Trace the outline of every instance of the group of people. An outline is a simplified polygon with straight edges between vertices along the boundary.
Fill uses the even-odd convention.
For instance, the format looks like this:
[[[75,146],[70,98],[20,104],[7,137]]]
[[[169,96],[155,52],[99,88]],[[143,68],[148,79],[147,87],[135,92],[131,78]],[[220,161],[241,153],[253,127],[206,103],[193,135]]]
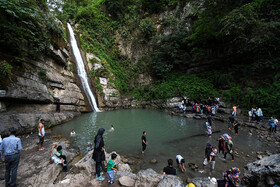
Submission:
[[[269,131],[272,132],[276,133],[279,121],[278,120],[276,117],[272,117],[268,120],[269,126]]]
[[[252,109],[248,111],[249,117],[249,121],[256,121],[254,120],[258,121],[262,121],[263,119],[263,112],[261,108],[256,107],[254,108],[250,108]]]
[[[195,103],[191,103],[188,105],[192,107],[192,110],[190,110],[194,113],[209,115],[209,114],[214,115],[217,113],[219,106],[216,104],[208,105],[207,103],[207,105]],[[183,112],[186,112],[187,110],[187,105],[183,100],[182,102],[178,104],[178,108]]]

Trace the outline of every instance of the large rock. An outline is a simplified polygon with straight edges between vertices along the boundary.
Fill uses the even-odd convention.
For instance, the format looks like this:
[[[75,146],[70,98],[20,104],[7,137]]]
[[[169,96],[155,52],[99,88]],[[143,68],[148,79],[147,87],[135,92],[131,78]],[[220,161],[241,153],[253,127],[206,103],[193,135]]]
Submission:
[[[157,187],[182,187],[184,186],[182,181],[179,177],[170,175],[165,175],[167,176],[164,176],[163,180],[160,181]]]
[[[280,185],[280,154],[276,154],[269,156],[265,157],[260,160],[250,163],[245,166],[244,173],[243,182],[248,186],[263,186]]]
[[[173,97],[175,98],[168,99],[162,106],[165,108],[173,108],[178,107],[178,104],[182,102],[182,98],[180,97]]]
[[[218,186],[217,184],[213,184],[210,180],[209,178],[205,178],[197,177],[193,179],[190,181],[194,184],[195,184],[196,187],[218,187]]]
[[[120,178],[119,179],[119,183],[123,186],[129,187],[133,187],[135,183],[135,179],[132,178],[128,176],[124,176]]]
[[[145,169],[147,170],[142,170],[138,172],[137,177],[135,184],[135,187],[148,187],[146,186],[152,187],[157,186],[159,182],[163,179],[164,176],[158,173],[151,169]]]

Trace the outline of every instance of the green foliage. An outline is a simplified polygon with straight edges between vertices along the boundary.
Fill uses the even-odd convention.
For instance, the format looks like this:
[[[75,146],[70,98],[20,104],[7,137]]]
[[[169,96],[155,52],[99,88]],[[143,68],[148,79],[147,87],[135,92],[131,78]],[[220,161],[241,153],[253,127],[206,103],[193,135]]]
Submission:
[[[0,19],[0,36],[1,34],[0,45],[1,51],[12,56],[15,58],[31,58],[35,59],[41,56],[42,53],[45,52],[50,42],[51,34],[57,34],[57,36],[61,36],[61,28],[54,22],[54,18],[47,16],[39,7],[45,8],[46,4],[40,1],[30,0],[23,0],[19,1],[15,0],[2,0],[0,3],[1,18]]]
[[[280,113],[280,109],[274,106],[279,106],[280,102],[280,79],[273,81],[273,84],[265,86],[266,87],[255,89],[254,91],[251,87],[242,90],[240,87],[232,87],[230,90],[224,91],[223,96],[224,100],[235,104],[240,104],[241,107],[249,109],[253,107],[261,107],[264,112],[265,116],[272,115],[277,115]]]
[[[158,13],[164,10],[168,7],[175,6],[181,1],[179,0],[152,0],[154,1],[148,0],[141,0],[142,5],[142,9],[147,12],[151,14],[156,13]]]
[[[128,13],[129,9],[128,10],[129,5],[130,5],[134,2],[131,0],[117,0],[119,1],[111,0],[105,0],[104,4],[106,5],[106,8],[109,14],[111,14],[111,15],[114,19],[118,19],[122,17],[127,13]]]
[[[141,33],[145,39],[149,40],[156,32],[156,29],[154,23],[150,17],[147,17],[143,19],[140,21],[139,30],[140,28]]]
[[[209,97],[214,97],[218,95],[217,91],[213,88],[213,86],[209,80],[200,78],[198,76],[194,75],[173,74],[169,74],[167,79],[161,80],[163,81],[158,81],[153,85],[150,88],[146,86],[141,89],[137,89],[132,95],[138,99],[146,99],[144,100],[158,99],[165,100],[174,97],[178,96],[183,97],[181,96],[186,96],[191,99],[203,101],[201,100],[205,100]]]
[[[187,41],[183,39],[186,37],[186,28],[185,28],[182,23],[179,28],[169,35],[163,35],[156,37],[156,40],[153,46],[154,50],[151,54],[152,62],[152,66],[154,75],[160,78],[164,77],[168,73],[176,71],[180,71],[183,70],[182,67],[187,68],[186,64],[190,59],[191,58],[188,52],[188,47],[186,42]],[[157,40],[161,40],[158,43]]]
[[[12,75],[12,68],[13,68],[10,64],[5,61],[1,61],[0,64],[0,80],[3,80],[10,79]]]

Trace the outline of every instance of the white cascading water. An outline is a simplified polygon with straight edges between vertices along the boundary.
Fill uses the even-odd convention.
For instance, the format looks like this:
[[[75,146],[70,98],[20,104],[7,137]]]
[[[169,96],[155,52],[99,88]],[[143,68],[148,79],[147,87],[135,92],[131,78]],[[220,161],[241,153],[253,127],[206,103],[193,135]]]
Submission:
[[[93,109],[97,112],[99,112],[100,111],[97,106],[95,98],[93,94],[89,85],[89,82],[87,74],[83,60],[75,38],[74,32],[70,24],[68,22],[67,25],[70,35],[70,43],[77,63],[78,76],[79,75],[82,85],[87,96],[90,104],[92,108]]]

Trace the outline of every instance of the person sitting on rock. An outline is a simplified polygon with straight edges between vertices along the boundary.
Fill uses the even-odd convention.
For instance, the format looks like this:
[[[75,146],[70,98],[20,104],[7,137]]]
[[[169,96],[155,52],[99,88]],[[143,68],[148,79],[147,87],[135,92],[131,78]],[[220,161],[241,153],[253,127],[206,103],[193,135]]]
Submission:
[[[91,142],[88,142],[88,145],[86,150],[85,153],[86,154],[90,151],[94,149],[94,148]]]
[[[61,160],[61,164],[63,167],[63,171],[67,172],[67,165],[66,156],[62,154],[62,147],[60,144],[57,148],[57,151],[55,155]]]
[[[184,158],[180,155],[177,155],[176,158],[177,166],[177,170],[180,166],[181,171],[184,173],[186,171],[184,163],[185,163],[185,162]]]
[[[54,163],[55,162],[57,164],[61,163],[61,160],[56,156],[57,148],[58,143],[56,142],[55,141],[52,145],[50,151],[49,149],[50,159],[50,163],[49,161],[48,165]]]
[[[168,159],[168,166],[164,167],[163,171],[163,175],[177,175],[177,171],[174,167],[173,169],[173,160],[172,159]]]

